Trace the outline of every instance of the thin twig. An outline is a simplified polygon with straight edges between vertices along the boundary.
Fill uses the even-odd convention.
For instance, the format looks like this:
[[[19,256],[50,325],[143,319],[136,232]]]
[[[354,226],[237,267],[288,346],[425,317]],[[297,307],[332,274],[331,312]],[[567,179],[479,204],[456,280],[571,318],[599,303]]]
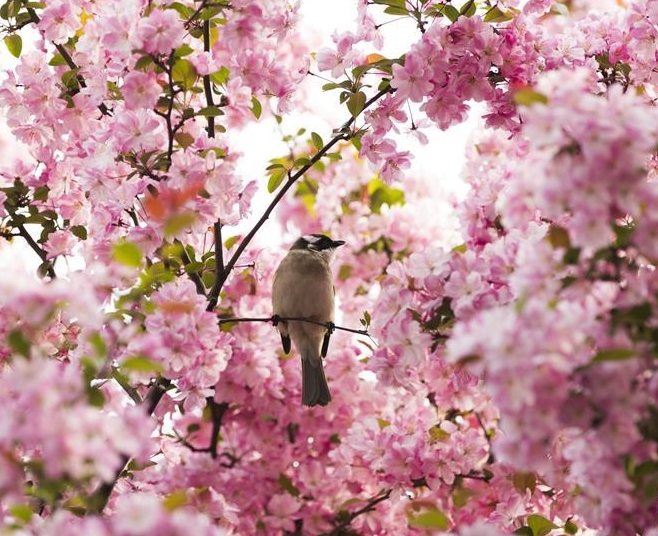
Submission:
[[[206,296],[205,287],[203,282],[201,278],[197,272],[189,272],[188,275],[195,285],[197,293],[202,296]],[[177,240],[176,242],[179,244],[182,250],[181,254],[181,258],[186,265],[192,263],[192,260],[189,256],[185,246]]]
[[[323,322],[303,317],[283,317],[276,315],[270,317],[248,318],[222,318],[218,320],[219,324],[253,322],[266,322],[275,324],[276,323],[284,321],[298,321],[305,322],[325,327],[330,331],[337,330],[363,335],[370,337],[370,335],[367,330],[359,330],[336,325],[332,322]]]
[[[225,268],[223,254],[222,233],[221,235],[222,227],[221,221],[218,220],[213,226],[215,266],[215,276],[213,285],[208,295],[216,300],[220,290],[219,286],[224,277]]]
[[[219,434],[224,416],[229,406],[229,403],[223,402],[218,404],[213,397],[208,397],[207,400],[210,408],[212,421],[212,428],[210,440],[210,444],[208,449],[213,459],[217,459],[217,447],[219,439]]]
[[[19,223],[14,223],[14,227],[18,230],[19,235],[27,242],[30,247],[39,257],[43,263],[47,263],[46,274],[54,280],[57,276],[52,263],[47,258],[47,254],[37,243],[29,233],[23,224]],[[16,213],[5,205],[5,209],[12,218],[12,220],[16,217]]]
[[[71,70],[75,70],[79,68],[63,45],[59,44],[53,43],[55,47]],[[27,7],[27,11],[32,21],[36,24],[40,23],[40,19],[33,7]],[[107,107],[102,101],[97,107],[103,115],[109,116],[113,115]],[[76,74],[76,78],[81,88],[85,88],[87,87],[85,79],[80,74]]]
[[[356,119],[353,115],[341,128],[338,134],[333,138],[311,158],[309,162],[298,170],[295,174],[291,175],[272,201],[268,206],[261,217],[247,235],[242,239],[235,252],[226,264],[225,270],[222,278],[209,295],[208,311],[213,311],[216,305],[219,293],[229,275],[237,261],[256,234],[267,220],[274,209],[292,186],[301,177],[335,145],[340,141],[350,139],[351,135],[349,129]],[[395,90],[389,86],[381,90],[364,104],[363,111],[375,102],[385,95]]]
[[[186,438],[183,437],[174,430],[175,435],[181,444],[193,452],[198,453],[210,453],[213,459],[218,458],[217,447],[219,439],[219,434],[224,416],[230,405],[226,402],[216,403],[212,396],[206,398],[208,406],[210,409],[212,421],[212,428],[209,446],[205,447],[197,447],[189,442]],[[227,457],[231,463],[230,468],[239,460],[228,453],[222,453],[222,455]],[[228,467],[229,465],[222,463],[223,466]]]
[[[203,80],[204,92],[207,106],[211,108],[214,104],[210,75],[203,75]],[[205,20],[203,26],[204,51],[209,52],[211,47],[210,38],[210,20]],[[215,118],[212,114],[207,117],[207,132],[209,138],[215,138]]]
[[[353,512],[349,513],[346,519],[335,525],[332,531],[325,534],[325,536],[338,536],[345,533],[345,529],[354,521],[354,519],[363,514],[374,510],[376,505],[384,501],[389,499],[393,489],[389,489],[382,492],[377,496],[369,500],[365,506]]]
[[[89,496],[87,515],[98,514],[102,512],[107,504],[117,482],[122,475],[131,458],[124,454],[112,480],[102,484]],[[145,406],[146,414],[151,415],[166,392],[171,384],[170,380],[163,378],[159,378],[152,386],[140,405]]]

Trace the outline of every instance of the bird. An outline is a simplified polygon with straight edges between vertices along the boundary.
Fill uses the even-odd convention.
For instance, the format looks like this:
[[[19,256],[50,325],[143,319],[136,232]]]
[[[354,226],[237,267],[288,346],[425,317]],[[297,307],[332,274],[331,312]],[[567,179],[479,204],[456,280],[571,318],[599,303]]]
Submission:
[[[322,359],[326,353],[329,331],[327,325],[333,325],[335,302],[335,292],[330,264],[337,248],[346,242],[342,240],[334,240],[323,234],[308,234],[301,237],[294,242],[276,270],[273,278],[272,295],[273,318],[280,335],[284,353],[289,354],[292,341],[301,357],[302,369],[302,404],[308,406],[320,405],[325,406],[330,402],[331,396],[325,375]],[[295,320],[284,320],[288,318],[305,318],[325,325]]]

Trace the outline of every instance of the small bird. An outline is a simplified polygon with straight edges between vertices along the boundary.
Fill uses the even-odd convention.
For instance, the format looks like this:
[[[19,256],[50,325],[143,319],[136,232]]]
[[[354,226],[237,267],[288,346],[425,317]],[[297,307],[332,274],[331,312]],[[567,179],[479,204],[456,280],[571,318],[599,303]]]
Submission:
[[[273,283],[272,298],[274,318],[304,318],[318,322],[327,323],[334,321],[334,299],[335,293],[329,264],[337,248],[346,242],[339,240],[334,240],[321,233],[301,236],[292,246],[276,270]],[[292,321],[280,320],[276,325],[281,337],[284,353],[289,353],[292,340],[301,356],[302,366],[302,404],[309,406],[328,404],[331,398],[322,363],[322,358],[326,352],[326,346],[323,342],[328,332],[327,327],[303,321]]]

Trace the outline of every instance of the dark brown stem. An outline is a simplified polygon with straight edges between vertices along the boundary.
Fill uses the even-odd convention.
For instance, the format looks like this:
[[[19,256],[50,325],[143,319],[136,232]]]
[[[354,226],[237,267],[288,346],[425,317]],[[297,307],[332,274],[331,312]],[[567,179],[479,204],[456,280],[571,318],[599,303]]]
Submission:
[[[66,49],[63,45],[53,43],[55,47],[71,70],[78,69],[77,63],[75,63]],[[36,12],[33,8],[29,7],[28,6],[27,11],[32,21],[36,24],[40,23],[40,19]],[[111,116],[112,114],[105,104],[101,102],[98,106],[98,108],[103,115]],[[85,79],[79,74],[76,77],[79,85],[83,88],[87,87]]]
[[[222,318],[218,320],[218,324],[234,323],[257,322],[266,322],[277,323],[283,321],[298,321],[305,322],[325,327],[330,331],[337,330],[344,331],[361,335],[370,336],[367,330],[359,330],[336,325],[332,322],[323,322],[303,317],[282,317],[275,315],[271,317],[249,318]]]
[[[30,247],[39,257],[43,263],[47,263],[46,274],[53,279],[57,278],[56,273],[52,264],[47,258],[47,254],[37,243],[29,233],[23,224],[15,224],[14,225],[17,230],[19,235],[27,242]],[[12,219],[17,215],[5,205],[5,208]]]
[[[209,453],[214,460],[218,457],[217,449],[219,438],[219,434],[224,416],[229,406],[227,402],[216,403],[213,397],[207,397],[206,400],[211,413],[212,424],[212,428],[209,446],[205,447],[197,447],[191,444],[187,439],[182,437],[175,432],[178,439],[185,447],[196,453]],[[229,459],[229,464],[224,463],[220,464],[225,467],[233,467],[239,459],[227,453],[221,454]]]
[[[214,225],[214,244],[215,266],[215,277],[213,285],[209,293],[209,300],[215,299],[215,304],[219,294],[220,290],[219,286],[224,277],[225,270],[223,254],[222,233],[221,235],[222,225],[218,220]],[[206,310],[211,311],[210,306]]]
[[[201,278],[198,273],[193,272],[188,274],[190,278],[193,282],[195,284],[196,290],[199,295],[206,296],[205,287],[203,282]],[[182,249],[181,258],[186,265],[191,263],[192,261],[187,252],[183,244],[177,241]]]
[[[111,481],[105,482],[98,487],[89,498],[88,505],[87,515],[96,514],[100,514],[104,509],[107,504],[117,482],[123,473],[130,460],[130,456],[122,455],[120,465]],[[172,383],[169,379],[159,378],[152,386],[140,405],[145,406],[145,411],[149,416],[153,413],[159,402]]]
[[[377,504],[389,499],[393,490],[389,489],[382,492],[374,498],[370,499],[365,506],[353,512],[350,512],[345,519],[339,522],[334,521],[336,524],[331,532],[326,533],[324,536],[338,536],[346,533],[345,531],[354,520],[359,516],[374,510]]]
[[[238,260],[248,245],[267,220],[274,209],[292,186],[300,178],[335,145],[342,140],[348,140],[351,136],[349,129],[357,117],[351,117],[341,128],[339,133],[311,158],[309,162],[298,170],[295,174],[289,176],[289,178],[266,209],[261,217],[247,235],[242,239],[235,252],[226,264],[225,270],[222,278],[209,295],[208,311],[213,311],[216,305],[219,293],[230,273]],[[375,102],[385,95],[394,91],[389,85],[366,102],[362,111],[366,109]]]
[[[225,413],[229,406],[226,402],[219,403],[215,402],[213,397],[208,397],[207,400],[211,411],[212,425],[212,430],[210,440],[209,451],[213,459],[217,459],[217,448],[222,421]]]
[[[208,108],[209,107],[214,105],[210,75],[204,75],[203,80],[204,92]],[[210,20],[205,20],[203,26],[204,51],[210,51]],[[208,125],[207,128],[208,138],[215,138],[215,116],[208,116],[207,121]]]

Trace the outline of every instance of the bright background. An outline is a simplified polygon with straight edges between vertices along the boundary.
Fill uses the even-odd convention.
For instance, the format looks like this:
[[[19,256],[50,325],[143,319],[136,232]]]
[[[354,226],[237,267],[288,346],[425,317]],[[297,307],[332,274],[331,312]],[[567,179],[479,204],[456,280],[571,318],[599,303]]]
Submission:
[[[307,110],[285,115],[282,125],[277,125],[273,118],[263,118],[259,123],[251,123],[244,130],[228,132],[232,149],[243,154],[237,169],[246,181],[256,180],[263,186],[255,198],[252,220],[243,222],[237,229],[226,231],[232,234],[248,230],[272,198],[265,187],[267,179],[265,171],[270,159],[288,153],[288,148],[281,140],[282,134],[294,134],[301,128],[319,133],[325,141],[330,139],[332,130],[345,122],[348,117],[346,108],[338,103],[339,91],[323,92],[321,88],[325,82],[318,77],[310,76],[301,84]],[[444,132],[432,128],[425,132],[430,141],[427,145],[422,145],[409,135],[403,135],[396,139],[400,148],[412,152],[412,166],[406,175],[423,178],[430,196],[448,196],[457,199],[464,197],[466,187],[459,177],[463,161],[464,149],[478,120],[472,119]],[[301,0],[300,11],[301,16],[300,27],[315,51],[324,46],[332,47],[331,33],[356,30],[356,0]],[[398,56],[420,37],[419,32],[409,20],[398,20],[382,26],[381,31],[385,39],[382,53],[389,57]],[[20,263],[28,272],[34,272],[40,263],[37,257],[20,238],[10,243],[0,239],[0,269],[11,264]],[[14,140],[5,124],[0,110],[0,167],[8,163],[10,159],[27,156],[27,152],[22,145]],[[280,247],[282,231],[275,218],[270,218],[262,229],[258,238],[260,243]],[[4,44],[0,42],[0,80],[3,71],[14,67],[19,61],[8,53]],[[58,273],[83,268],[81,261],[74,259],[60,260],[56,261]],[[30,52],[30,28],[23,30],[23,55]],[[311,63],[311,70],[317,71]]]

